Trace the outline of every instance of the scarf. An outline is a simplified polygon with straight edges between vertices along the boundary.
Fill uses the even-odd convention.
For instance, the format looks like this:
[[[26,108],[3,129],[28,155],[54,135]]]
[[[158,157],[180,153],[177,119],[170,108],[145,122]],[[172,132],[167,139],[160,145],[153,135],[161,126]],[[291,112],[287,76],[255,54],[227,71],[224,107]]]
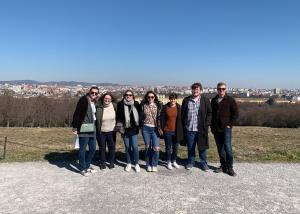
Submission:
[[[125,128],[127,128],[131,127],[130,119],[130,115],[132,111],[133,112],[134,120],[136,126],[140,125],[139,124],[139,118],[137,110],[134,105],[134,100],[130,101],[130,102],[125,100],[124,98],[123,102],[124,100],[124,105],[125,121]],[[131,107],[129,111],[129,106]]]

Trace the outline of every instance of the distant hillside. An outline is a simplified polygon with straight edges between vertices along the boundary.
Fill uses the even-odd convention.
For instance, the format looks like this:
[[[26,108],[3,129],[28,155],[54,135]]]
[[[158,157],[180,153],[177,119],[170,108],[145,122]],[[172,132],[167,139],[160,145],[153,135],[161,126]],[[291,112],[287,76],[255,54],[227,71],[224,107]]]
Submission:
[[[0,81],[0,84],[26,84],[33,85],[31,84],[47,85],[51,85],[68,86],[74,86],[78,85],[87,86],[95,85],[100,86],[120,86],[120,84],[108,83],[90,83],[86,82],[68,81],[55,81],[41,82],[33,80],[12,80],[10,81]]]

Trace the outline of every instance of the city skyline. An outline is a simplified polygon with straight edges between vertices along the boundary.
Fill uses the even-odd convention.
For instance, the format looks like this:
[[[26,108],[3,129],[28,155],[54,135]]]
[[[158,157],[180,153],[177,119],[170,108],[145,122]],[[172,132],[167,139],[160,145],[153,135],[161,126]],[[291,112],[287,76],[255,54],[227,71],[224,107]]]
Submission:
[[[213,87],[220,81],[225,81],[231,88],[300,88],[300,25],[300,1],[265,0],[241,1],[235,0],[210,2],[193,0],[189,1],[170,0],[162,1],[139,1],[135,0],[91,1],[69,0],[63,1],[53,0],[46,1],[24,0],[0,1],[0,64],[1,80],[33,79],[39,81],[59,81],[104,82],[133,85],[175,85],[184,86],[199,81],[205,86]]]

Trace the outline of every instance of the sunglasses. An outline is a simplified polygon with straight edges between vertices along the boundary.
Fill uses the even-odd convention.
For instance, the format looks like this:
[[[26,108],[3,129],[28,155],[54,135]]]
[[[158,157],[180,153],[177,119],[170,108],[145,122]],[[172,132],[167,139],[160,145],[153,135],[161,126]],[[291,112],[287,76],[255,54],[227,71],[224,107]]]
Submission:
[[[146,98],[150,99],[154,99],[154,96],[149,96]]]
[[[225,88],[219,88],[216,90],[221,91],[225,91],[227,89]]]
[[[125,94],[125,96],[132,97],[134,95],[130,94]]]
[[[98,95],[100,93],[96,92],[93,92],[93,91],[89,93],[92,95]]]

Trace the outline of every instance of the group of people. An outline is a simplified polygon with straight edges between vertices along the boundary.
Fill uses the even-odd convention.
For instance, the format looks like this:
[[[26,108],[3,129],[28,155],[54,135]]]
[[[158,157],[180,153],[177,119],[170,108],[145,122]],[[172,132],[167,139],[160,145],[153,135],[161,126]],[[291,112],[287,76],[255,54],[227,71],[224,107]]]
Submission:
[[[108,166],[110,169],[114,168],[116,144],[116,132],[120,133],[124,142],[127,166],[126,164],[125,171],[130,172],[133,166],[136,172],[140,172],[139,159],[138,137],[140,130],[144,139],[146,170],[149,172],[157,172],[158,168],[160,149],[160,138],[164,138],[167,166],[168,169],[179,168],[177,161],[178,145],[187,145],[188,155],[186,169],[190,170],[195,166],[196,150],[196,146],[198,148],[200,163],[200,168],[204,171],[208,171],[207,158],[207,150],[209,147],[208,132],[210,126],[216,142],[221,165],[215,172],[224,172],[234,177],[236,174],[233,169],[233,158],[231,141],[232,135],[232,128],[234,123],[238,117],[238,110],[237,105],[234,99],[226,93],[227,90],[225,82],[221,82],[216,85],[218,93],[211,101],[206,97],[202,95],[202,86],[199,82],[191,85],[192,94],[184,98],[181,106],[177,102],[177,95],[173,93],[169,95],[169,102],[164,105],[159,101],[155,92],[149,91],[145,94],[144,98],[140,103],[136,101],[132,90],[126,90],[121,101],[116,103],[114,96],[110,92],[105,93],[99,98],[99,89],[96,87],[91,87],[89,93],[80,98],[77,104],[73,117],[73,133],[79,136],[79,163],[82,175],[87,176],[95,170],[91,166],[91,162],[94,156],[96,149],[96,141],[98,142],[99,150],[100,169],[104,169]],[[106,145],[108,148],[108,154],[106,154]],[[86,152],[87,144],[90,149]]]

